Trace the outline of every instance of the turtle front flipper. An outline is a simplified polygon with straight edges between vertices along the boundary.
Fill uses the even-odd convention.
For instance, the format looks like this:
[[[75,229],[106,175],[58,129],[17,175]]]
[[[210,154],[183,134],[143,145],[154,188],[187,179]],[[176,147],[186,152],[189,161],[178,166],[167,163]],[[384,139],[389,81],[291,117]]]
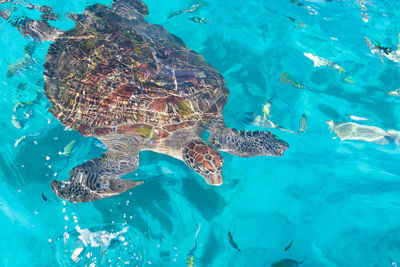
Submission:
[[[220,130],[213,131],[208,140],[220,151],[223,151],[238,156],[242,157],[267,156],[282,156],[283,154],[289,147],[288,143],[282,140],[277,139],[275,135],[268,131],[263,132],[257,131],[252,132],[250,131],[238,131],[233,128],[229,129],[225,128]]]
[[[53,180],[50,185],[57,195],[59,197],[74,203],[87,202],[109,197],[120,194],[143,183],[143,181],[122,180],[120,177],[136,170],[139,164],[139,158],[138,153],[127,155],[120,153],[111,151],[107,151],[99,158],[94,159],[74,167],[70,172],[70,178],[66,181],[61,181]]]
[[[182,154],[183,160],[188,166],[205,179],[208,184],[215,185],[221,185],[223,181],[222,176],[223,157],[211,146],[202,140],[200,139],[198,140],[193,140],[189,142],[183,147]]]
[[[144,3],[140,0],[114,0],[112,6],[115,12],[121,16],[132,20],[138,20],[142,19],[148,15],[149,14],[149,10],[145,3]]]

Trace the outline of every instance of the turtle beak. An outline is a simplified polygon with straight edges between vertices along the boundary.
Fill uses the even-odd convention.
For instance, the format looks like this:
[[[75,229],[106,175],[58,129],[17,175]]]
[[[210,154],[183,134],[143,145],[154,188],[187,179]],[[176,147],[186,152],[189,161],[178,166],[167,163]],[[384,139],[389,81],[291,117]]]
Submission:
[[[216,186],[218,186],[222,185],[223,182],[222,173],[223,172],[219,171],[217,172],[208,174],[208,175],[204,177],[207,183],[208,184]]]

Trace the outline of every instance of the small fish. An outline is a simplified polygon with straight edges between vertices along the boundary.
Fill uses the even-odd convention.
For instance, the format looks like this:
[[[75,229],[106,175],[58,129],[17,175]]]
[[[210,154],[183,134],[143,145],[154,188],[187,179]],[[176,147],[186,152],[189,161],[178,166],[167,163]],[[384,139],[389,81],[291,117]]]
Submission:
[[[44,200],[46,203],[48,199],[47,198],[44,194],[43,192],[41,195],[43,200]]]
[[[21,142],[27,138],[27,135],[25,135],[23,136],[17,140],[16,141],[14,144],[14,147],[17,147]]]
[[[281,83],[285,83],[293,86],[300,89],[304,89],[305,87],[304,85],[298,82],[293,80],[290,78],[290,74],[288,73],[281,73],[280,80]]]
[[[297,23],[297,25],[296,29],[300,29],[306,26],[306,24],[299,21],[291,17],[287,16],[285,16],[289,19],[294,23]]]
[[[168,17],[168,19],[181,14],[184,13],[192,13],[199,9],[204,3],[204,1],[202,1],[196,4],[193,4],[193,5],[186,9],[179,10],[171,13],[170,14]]]
[[[305,6],[306,5],[305,4],[297,0],[291,0],[290,2],[300,7],[303,7],[304,6],[304,8],[308,10],[310,14],[315,15],[316,15],[319,13],[311,7],[309,6]]]
[[[352,115],[346,114],[346,116],[353,120],[358,121],[368,121],[369,119],[364,117],[360,117]]]
[[[389,60],[396,63],[400,63],[400,34],[398,35],[399,41],[395,52],[392,48],[388,47],[381,46],[379,42],[375,45],[373,44],[369,38],[365,37],[364,38],[368,47],[370,48],[372,54],[375,54],[379,56],[381,60],[382,65],[383,63],[383,57],[385,57]]]
[[[305,23],[298,21],[297,22],[298,25],[296,29],[300,29],[306,27],[307,25]]]
[[[292,18],[293,17],[285,16],[292,21],[294,24],[296,21],[296,19]]]
[[[305,5],[301,2],[296,0],[291,0],[290,2],[300,7],[304,6]]]
[[[267,119],[264,118],[260,116],[256,116],[252,124],[256,126],[260,126],[268,129],[273,128],[287,132],[291,133],[295,133],[293,131],[286,129],[272,122],[271,120]]]
[[[26,69],[32,64],[34,63],[33,59],[30,57],[26,57],[24,58],[19,60],[15,63],[13,63],[8,66],[8,70],[6,76],[7,78],[11,78],[17,73],[22,71]]]
[[[204,24],[209,24],[210,22],[211,21],[205,18],[197,17],[192,17],[190,18],[189,19],[197,23]]]
[[[271,104],[272,103],[268,102],[263,106],[263,118],[265,119],[269,117]]]
[[[355,83],[355,82],[351,80],[349,80],[353,77],[351,76],[344,78],[344,81],[348,83]]]
[[[71,142],[67,144],[64,148],[64,151],[63,152],[59,152],[60,155],[64,155],[68,157],[69,158],[72,151],[75,143],[77,141],[73,140]]]
[[[196,232],[195,236],[195,240],[194,245],[190,251],[189,252],[187,258],[187,266],[189,267],[193,267],[195,266],[194,261],[194,253],[197,247],[197,237],[201,227],[201,225],[199,222],[199,226]]]
[[[33,105],[34,103],[33,101],[30,101],[26,102],[17,102],[14,107],[13,110],[14,112],[18,110],[18,108],[23,107],[27,105]]]
[[[279,261],[272,264],[271,263],[271,267],[296,267],[304,263],[306,256],[302,261],[298,261],[290,259],[283,259]]]
[[[389,92],[388,95],[391,96],[396,96],[396,97],[400,96],[400,88]]]
[[[286,251],[290,249],[294,241],[295,240],[292,240],[289,245],[284,248],[284,251]]]
[[[228,232],[228,239],[233,248],[234,248],[239,251],[241,251],[240,249],[233,239],[231,232]]]
[[[266,119],[269,117],[271,105],[274,100],[276,96],[276,94],[274,94],[267,102],[263,107],[263,118]]]
[[[299,124],[299,129],[298,134],[301,134],[305,132],[307,128],[307,116],[304,114],[302,114]]]
[[[339,137],[342,141],[347,140],[356,140],[376,143],[381,145],[385,145],[389,143],[388,137],[391,135],[382,129],[375,126],[371,126],[358,124],[353,122],[346,122],[338,123],[331,120],[326,122],[327,123],[331,132],[333,131],[338,135],[332,139],[335,139]]]
[[[305,56],[314,62],[314,67],[318,67],[325,66],[331,67],[338,70],[340,75],[345,71],[345,70],[336,63],[332,61],[320,57],[314,54],[310,53],[304,53]]]
[[[30,42],[26,45],[25,45],[24,49],[25,53],[25,56],[30,57],[32,57],[35,51],[36,47],[36,46],[35,42]]]
[[[17,117],[16,115],[12,115],[11,121],[14,127],[17,127],[15,128],[21,129],[22,127],[21,123],[19,122]]]
[[[192,255],[188,255],[187,260],[187,267],[192,267],[196,266],[194,264],[194,256]]]
[[[169,14],[168,19],[181,14],[184,13],[184,10],[179,10],[174,12],[173,12]]]

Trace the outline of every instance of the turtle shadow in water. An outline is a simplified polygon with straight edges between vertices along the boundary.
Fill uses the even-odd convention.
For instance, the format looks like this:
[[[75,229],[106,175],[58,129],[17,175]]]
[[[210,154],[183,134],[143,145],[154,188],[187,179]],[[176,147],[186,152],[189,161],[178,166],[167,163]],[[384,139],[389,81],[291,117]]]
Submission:
[[[202,256],[200,260],[201,266],[211,266],[215,257],[220,253],[221,244],[219,244],[218,240],[214,232],[210,231],[209,235],[202,249]]]
[[[183,195],[199,212],[208,222],[214,217],[220,215],[227,204],[225,199],[221,195],[216,192],[220,187],[214,187],[206,186],[208,187],[201,186],[195,177],[189,177],[182,180],[182,187]]]
[[[328,105],[324,104],[319,104],[318,107],[319,111],[323,113],[329,118],[335,119],[339,121],[342,119],[344,119],[344,117],[340,114],[332,107]]]

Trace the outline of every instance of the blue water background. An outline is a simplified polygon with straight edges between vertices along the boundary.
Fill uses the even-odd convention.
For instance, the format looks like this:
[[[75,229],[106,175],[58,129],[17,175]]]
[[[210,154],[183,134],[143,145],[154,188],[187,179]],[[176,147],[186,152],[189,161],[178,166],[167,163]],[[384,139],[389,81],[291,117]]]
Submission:
[[[145,266],[185,266],[188,253],[193,246],[195,233],[201,223],[194,260],[197,266],[267,266],[283,258],[300,260],[307,256],[304,266],[391,266],[392,261],[400,262],[400,202],[399,149],[394,143],[385,146],[358,141],[339,141],[329,130],[325,120],[349,121],[345,114],[367,117],[371,121],[362,123],[386,129],[400,129],[399,112],[400,100],[386,94],[400,87],[399,65],[385,60],[383,65],[378,56],[372,55],[364,40],[365,36],[386,46],[396,47],[400,30],[400,2],[395,0],[369,1],[366,7],[370,17],[368,23],[362,20],[360,6],[354,1],[303,1],[303,7],[284,0],[208,1],[196,13],[167,18],[171,12],[190,6],[194,2],[187,0],[162,1],[145,0],[150,10],[147,21],[165,26],[167,30],[183,39],[187,46],[202,54],[204,58],[223,74],[231,93],[223,114],[228,126],[247,130],[264,129],[253,125],[254,117],[262,115],[263,106],[272,96],[277,95],[271,106],[271,120],[288,129],[297,130],[302,113],[308,116],[308,130],[301,136],[273,129],[274,133],[291,145],[282,158],[269,157],[241,158],[222,153],[225,160],[223,169],[224,185],[212,188],[181,162],[164,155],[151,152],[141,152],[139,169],[125,178],[132,179],[145,179],[145,184],[119,196],[90,203],[77,204],[63,203],[52,191],[49,184],[52,179],[67,179],[69,170],[76,165],[98,156],[104,151],[94,138],[84,138],[74,131],[67,131],[48,111],[49,103],[43,93],[43,65],[49,43],[38,44],[32,58],[36,60],[10,78],[6,76],[9,65],[25,57],[24,46],[29,42],[5,21],[0,21],[0,125],[2,130],[0,134],[0,266],[71,266],[71,256],[79,241],[75,227],[97,231],[119,231],[128,225],[127,246],[114,241],[103,253],[96,249],[86,258],[89,247],[81,254],[82,258],[76,265],[118,266],[123,264]],[[74,27],[67,14],[81,12],[87,6],[98,1],[34,1],[54,7],[60,21],[52,24],[63,29]],[[337,70],[326,67],[314,68],[313,62],[304,56],[304,52],[313,53],[336,62],[346,70],[342,77]],[[290,73],[291,77],[307,86],[310,90],[299,89],[279,81],[282,72]],[[72,140],[77,140],[69,160],[58,153]],[[22,115],[13,110],[17,102],[34,101],[34,105],[27,105]],[[210,20],[210,24],[199,24],[187,19],[193,16],[204,17]],[[227,240],[229,230],[242,251],[235,251]],[[38,19],[38,12],[19,8],[16,12]],[[304,23],[306,27],[299,29],[286,15]],[[18,116],[22,124],[19,130],[12,122],[12,115]],[[25,135],[30,135],[15,147],[15,141]],[[283,251],[292,239],[294,245],[287,251]],[[343,80],[350,75],[353,84]],[[42,193],[48,198],[46,203],[42,198]]]

